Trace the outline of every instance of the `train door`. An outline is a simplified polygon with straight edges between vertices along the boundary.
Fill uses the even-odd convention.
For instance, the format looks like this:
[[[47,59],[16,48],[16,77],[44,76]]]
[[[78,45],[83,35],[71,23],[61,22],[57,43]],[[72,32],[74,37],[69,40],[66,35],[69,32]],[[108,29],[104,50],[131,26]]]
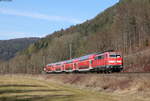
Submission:
[[[79,71],[78,63],[77,60],[74,64],[75,71]]]
[[[101,67],[105,66],[104,55],[98,55],[100,56],[96,56],[95,59],[95,63],[96,67]]]
[[[65,65],[66,64],[62,63],[62,71],[65,71]]]
[[[93,64],[93,60],[91,58],[89,61],[89,69],[93,69],[92,62]]]
[[[73,69],[74,71],[77,70],[77,63],[75,61],[73,64]]]

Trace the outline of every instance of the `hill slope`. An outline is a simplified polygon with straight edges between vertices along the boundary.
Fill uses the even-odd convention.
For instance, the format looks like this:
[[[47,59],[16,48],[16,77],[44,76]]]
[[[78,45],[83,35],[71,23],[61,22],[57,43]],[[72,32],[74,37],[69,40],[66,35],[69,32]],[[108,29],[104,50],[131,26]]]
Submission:
[[[21,51],[26,48],[31,44],[37,41],[39,38],[19,38],[21,39],[17,39],[5,40],[0,40],[0,60],[5,61],[3,60],[8,60],[14,57],[18,51]]]
[[[71,27],[65,30],[61,30],[54,33],[44,38],[33,44],[28,48],[21,52],[13,59],[9,62],[1,65],[3,72],[12,72],[17,73],[15,72],[32,73],[40,73],[45,65],[45,64],[53,62],[58,61],[69,59],[69,45],[72,44],[72,57],[76,57],[87,54],[92,52],[96,52],[111,49],[117,50],[122,52],[125,56],[129,54],[135,53],[150,47],[150,11],[149,13],[150,5],[150,0],[120,0],[120,2],[113,6],[114,7],[109,8],[100,14],[98,14],[95,18],[78,25]],[[150,71],[149,61],[150,60],[148,55],[145,60],[141,55],[138,55],[135,59],[131,58],[125,58],[125,67],[127,67],[128,71]],[[128,61],[131,59],[133,61]],[[138,60],[140,62],[137,62],[137,58]]]

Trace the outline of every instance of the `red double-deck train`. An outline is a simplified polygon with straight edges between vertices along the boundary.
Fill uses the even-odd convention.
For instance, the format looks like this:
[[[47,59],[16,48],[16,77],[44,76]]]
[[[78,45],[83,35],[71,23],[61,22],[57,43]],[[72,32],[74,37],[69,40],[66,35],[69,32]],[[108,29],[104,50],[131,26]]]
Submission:
[[[53,63],[46,65],[46,67],[44,69],[45,72],[48,73],[58,73],[67,72],[65,73],[72,72],[103,72],[107,73],[114,72],[121,72],[119,71],[123,70],[123,59],[120,53],[119,52],[109,51],[104,51],[106,52],[96,53],[90,54],[88,55],[73,59],[59,62]]]

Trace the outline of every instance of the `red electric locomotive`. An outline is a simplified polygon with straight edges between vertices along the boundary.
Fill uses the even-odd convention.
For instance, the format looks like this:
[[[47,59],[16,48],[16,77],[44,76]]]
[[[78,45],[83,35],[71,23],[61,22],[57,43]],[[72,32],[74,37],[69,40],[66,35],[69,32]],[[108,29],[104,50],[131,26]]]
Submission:
[[[123,60],[121,54],[119,52],[107,51],[106,52],[98,53],[94,53],[89,55],[83,56],[78,58],[65,61],[56,63],[48,64],[44,70],[49,73],[56,72],[88,72],[86,71],[95,72],[120,72],[123,68]]]
[[[118,52],[106,52],[102,53],[99,53],[93,57],[95,58],[93,59],[91,64],[92,66],[91,65],[92,69],[94,69],[96,71],[112,72],[120,72],[123,68],[123,60],[120,53]]]

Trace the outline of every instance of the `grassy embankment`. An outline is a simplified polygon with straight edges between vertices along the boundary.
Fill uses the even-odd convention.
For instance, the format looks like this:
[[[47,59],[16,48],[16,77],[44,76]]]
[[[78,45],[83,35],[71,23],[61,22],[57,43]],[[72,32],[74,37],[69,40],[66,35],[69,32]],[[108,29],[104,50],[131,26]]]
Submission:
[[[62,74],[56,74],[46,75],[45,78],[55,81],[60,82],[64,84],[68,84],[78,88],[94,90],[94,91],[106,93],[109,95],[113,96],[113,99],[114,97],[116,101],[150,101],[150,73],[128,73],[122,74],[116,73],[118,74],[66,74],[68,75]]]
[[[40,75],[36,76],[26,75],[8,75],[0,76],[0,101],[150,101],[150,74],[136,74],[132,75],[124,74],[126,75],[116,74],[102,75],[90,74],[86,75],[86,74],[53,74],[49,75],[43,75],[45,76]]]
[[[58,84],[44,79],[39,77],[36,77],[16,75],[10,76],[12,75],[7,75],[3,76],[0,76],[0,101],[115,101],[112,96],[102,93],[88,90],[79,89],[74,87]]]

